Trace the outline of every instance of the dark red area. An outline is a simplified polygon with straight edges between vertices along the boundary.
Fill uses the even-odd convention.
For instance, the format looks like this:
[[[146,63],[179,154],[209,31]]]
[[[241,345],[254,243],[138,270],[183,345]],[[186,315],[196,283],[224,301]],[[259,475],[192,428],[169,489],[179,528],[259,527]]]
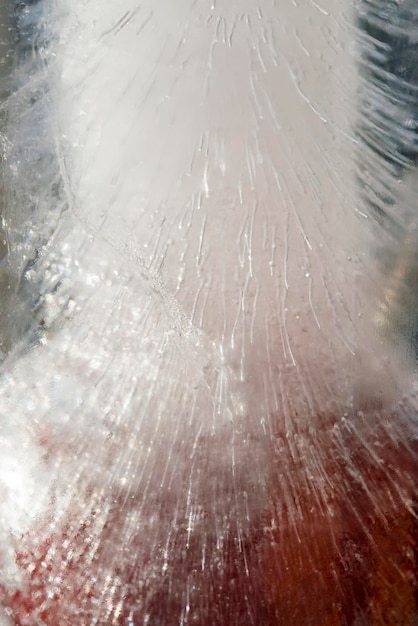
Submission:
[[[51,532],[47,523],[39,528],[37,537],[25,535],[15,555],[26,582],[20,591],[2,591],[4,605],[9,609],[16,626],[80,626],[87,624],[174,626],[185,623],[200,626],[271,626],[275,625],[314,626],[415,626],[417,613],[417,523],[416,519],[417,449],[413,422],[404,419],[408,411],[403,409],[384,420],[378,411],[357,415],[354,421],[322,417],[323,431],[311,437],[310,446],[321,446],[322,471],[310,478],[306,472],[306,447],[292,449],[284,434],[276,431],[276,442],[280,440],[280,455],[271,450],[271,476],[265,508],[254,522],[239,535],[230,503],[229,518],[221,537],[216,532],[209,507],[202,514],[191,534],[185,524],[172,521],[177,502],[151,502],[146,524],[127,532],[127,520],[138,504],[134,499],[114,498],[104,528],[97,529],[94,512],[86,518],[76,504],[66,524]]]

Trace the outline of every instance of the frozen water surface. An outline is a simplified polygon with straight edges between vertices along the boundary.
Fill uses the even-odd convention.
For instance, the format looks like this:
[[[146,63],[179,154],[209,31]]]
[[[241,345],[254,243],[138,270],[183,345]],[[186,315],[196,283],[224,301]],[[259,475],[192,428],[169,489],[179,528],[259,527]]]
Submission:
[[[418,284],[417,247],[418,12],[413,2],[377,1],[171,0],[105,3],[94,0],[5,2],[3,21],[4,81],[1,110],[3,159],[2,206],[6,253],[1,265],[0,492],[0,590],[5,625],[295,625],[416,625],[417,444],[416,353]]]

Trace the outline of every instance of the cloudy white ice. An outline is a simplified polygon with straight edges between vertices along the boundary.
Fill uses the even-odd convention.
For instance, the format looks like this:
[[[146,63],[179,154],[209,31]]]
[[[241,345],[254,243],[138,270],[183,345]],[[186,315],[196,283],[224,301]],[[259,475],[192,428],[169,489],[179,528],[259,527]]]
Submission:
[[[93,0],[13,1],[3,4],[2,203],[5,255],[1,265],[0,490],[0,623],[8,625],[295,625],[415,625],[416,616],[416,505],[417,452],[416,373],[417,296],[416,171],[418,15],[413,3],[390,0],[240,0],[119,0],[115,3]]]

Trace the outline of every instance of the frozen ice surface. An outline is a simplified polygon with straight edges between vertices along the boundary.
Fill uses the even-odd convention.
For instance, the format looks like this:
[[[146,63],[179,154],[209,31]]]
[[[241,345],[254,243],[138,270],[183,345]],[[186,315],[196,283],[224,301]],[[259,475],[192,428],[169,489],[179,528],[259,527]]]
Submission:
[[[418,295],[416,212],[417,13],[413,2],[324,0],[313,2],[171,0],[105,3],[94,0],[9,2],[10,56],[2,104],[3,218],[8,251],[1,268],[0,491],[0,591],[5,625],[255,625],[414,625],[416,621],[417,506],[416,305]]]

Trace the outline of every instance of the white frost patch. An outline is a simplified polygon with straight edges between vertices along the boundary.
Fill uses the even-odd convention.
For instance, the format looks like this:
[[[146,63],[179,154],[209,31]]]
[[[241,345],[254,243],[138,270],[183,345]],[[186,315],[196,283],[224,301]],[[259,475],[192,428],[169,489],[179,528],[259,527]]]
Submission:
[[[36,432],[33,428],[32,419],[32,412],[28,405],[15,423],[16,414],[7,414],[7,404],[2,397],[2,404],[6,411],[2,411],[0,426],[0,533],[2,582],[9,584],[15,584],[18,573],[15,561],[15,549],[18,545],[21,535],[28,531],[38,516],[45,512],[49,498],[49,490],[52,480],[51,473],[42,462],[43,451],[36,438]]]

